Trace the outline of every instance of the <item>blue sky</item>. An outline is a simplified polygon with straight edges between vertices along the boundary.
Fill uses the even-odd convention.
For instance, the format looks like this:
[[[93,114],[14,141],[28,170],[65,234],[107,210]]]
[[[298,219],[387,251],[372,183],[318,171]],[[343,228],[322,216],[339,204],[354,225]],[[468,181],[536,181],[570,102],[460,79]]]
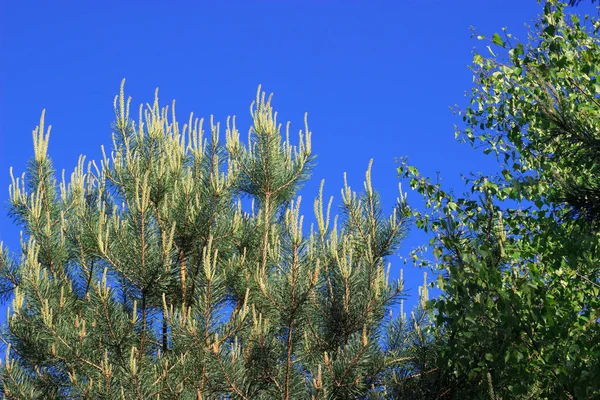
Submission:
[[[320,179],[326,179],[325,196],[334,195],[334,204],[339,204],[344,171],[353,189],[360,190],[369,159],[374,158],[373,181],[388,210],[397,196],[396,157],[405,156],[425,174],[434,177],[439,170],[443,186],[462,192],[461,173],[493,170],[493,160],[455,141],[453,126],[461,121],[448,109],[452,104],[465,105],[464,93],[472,87],[472,77],[468,68],[474,47],[482,43],[470,38],[470,26],[489,36],[505,26],[521,39],[527,35],[523,24],[531,22],[542,9],[536,0],[245,0],[199,1],[7,1],[0,5],[0,199],[3,205],[0,215],[0,239],[14,251],[18,249],[19,230],[6,215],[10,165],[19,176],[33,152],[31,130],[37,125],[42,108],[47,110],[45,121],[53,126],[49,151],[58,172],[65,168],[68,177],[81,153],[99,160],[101,144],[110,145],[110,124],[113,118],[112,101],[122,78],[127,78],[126,91],[135,106],[152,100],[155,87],[159,87],[163,106],[176,99],[179,119],[184,120],[190,112],[224,122],[227,115],[237,115],[240,130],[246,132],[249,122],[249,106],[260,83],[267,92],[275,92],[274,103],[282,121],[292,120],[292,131],[301,130],[304,112],[308,112],[314,152],[319,156],[312,180],[303,192],[303,212],[312,218],[312,201],[318,190]],[[422,271],[407,265],[404,274],[411,295],[422,281]],[[406,256],[413,247],[426,243],[427,238],[413,229],[398,256]],[[595,12],[591,3],[579,6],[577,12]],[[397,255],[392,260],[396,274],[402,263]],[[409,192],[409,203],[418,204],[418,195]]]

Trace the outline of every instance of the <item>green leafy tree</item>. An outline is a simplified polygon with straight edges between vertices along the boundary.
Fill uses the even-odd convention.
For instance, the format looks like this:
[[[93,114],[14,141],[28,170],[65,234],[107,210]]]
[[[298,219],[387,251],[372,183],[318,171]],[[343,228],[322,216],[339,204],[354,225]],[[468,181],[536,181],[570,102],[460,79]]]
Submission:
[[[542,15],[524,44],[507,33],[493,34],[487,56],[475,53],[473,67],[475,86],[470,95],[470,107],[460,112],[466,127],[457,133],[461,139],[497,157],[500,172],[489,176],[472,176],[466,179],[472,195],[455,196],[420,175],[414,167],[403,164],[398,170],[427,199],[428,211],[415,214],[418,226],[433,234],[432,242],[440,274],[438,284],[444,294],[434,302],[436,324],[445,333],[439,366],[462,383],[452,389],[452,395],[461,398],[591,398],[600,395],[600,283],[598,219],[600,215],[599,177],[600,111],[600,38],[597,33],[600,23],[597,19],[565,14],[563,2],[546,1]]]
[[[81,158],[69,180],[57,181],[47,150],[50,130],[44,127],[44,115],[33,134],[34,156],[25,175],[14,179],[10,189],[11,214],[23,229],[21,257],[11,257],[5,248],[0,255],[0,283],[3,294],[14,294],[2,340],[7,344],[6,360],[0,373],[2,394],[7,398],[159,399],[326,399],[385,398],[388,386],[400,387],[425,366],[410,346],[427,327],[419,310],[417,319],[387,315],[402,299],[402,281],[391,279],[387,259],[394,254],[406,232],[407,210],[402,193],[390,216],[383,214],[378,193],[372,188],[370,167],[360,196],[346,184],[342,191],[341,218],[332,217],[331,204],[323,199],[323,188],[314,203],[316,226],[305,232],[297,191],[309,177],[313,160],[309,127],[300,132],[297,146],[290,144],[289,123],[283,133],[268,99],[259,91],[251,109],[252,123],[246,144],[242,142],[233,117],[227,120],[225,143],[221,142],[219,125],[211,120],[208,136],[202,130],[202,121],[192,118],[181,128],[173,109],[159,108],[158,98],[140,112],[135,123],[122,88],[114,103],[116,115],[112,147],[98,164]]]

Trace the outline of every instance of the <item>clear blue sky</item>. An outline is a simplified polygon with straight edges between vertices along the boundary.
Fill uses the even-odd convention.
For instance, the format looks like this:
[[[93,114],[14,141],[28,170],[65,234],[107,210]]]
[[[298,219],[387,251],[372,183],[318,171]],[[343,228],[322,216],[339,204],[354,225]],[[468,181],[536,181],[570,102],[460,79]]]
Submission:
[[[318,164],[303,194],[304,213],[312,217],[312,202],[321,179],[326,179],[325,191],[339,204],[343,173],[347,171],[351,187],[360,191],[369,159],[374,158],[373,180],[388,210],[397,196],[396,157],[405,156],[424,173],[434,178],[440,170],[444,186],[460,192],[464,188],[459,174],[490,170],[494,162],[469,147],[455,143],[453,125],[462,122],[448,110],[454,104],[464,105],[473,80],[468,68],[474,47],[482,43],[470,38],[470,25],[488,36],[506,26],[521,39],[527,35],[523,24],[531,22],[542,9],[536,0],[254,0],[192,1],[4,1],[0,7],[0,197],[3,207],[0,216],[0,240],[17,252],[19,232],[6,215],[10,165],[19,176],[33,153],[31,131],[38,122],[41,110],[47,108],[46,121],[53,125],[49,151],[58,172],[65,168],[69,176],[80,154],[99,160],[101,144],[109,145],[113,115],[112,102],[122,78],[127,78],[126,92],[133,97],[134,110],[142,102],[150,102],[157,86],[164,106],[175,97],[180,121],[192,111],[199,116],[215,115],[216,120],[224,122],[227,115],[237,114],[240,131],[246,131],[249,121],[248,108],[258,85],[275,94],[274,103],[282,121],[291,120],[293,132],[302,128],[303,112],[308,112]],[[422,271],[407,265],[404,276],[413,295],[422,280]],[[413,230],[399,255],[407,255],[412,248],[426,242],[426,237]],[[588,1],[577,12],[595,12]],[[391,258],[397,272],[401,265],[399,257]],[[409,201],[417,204],[418,195],[409,192]]]

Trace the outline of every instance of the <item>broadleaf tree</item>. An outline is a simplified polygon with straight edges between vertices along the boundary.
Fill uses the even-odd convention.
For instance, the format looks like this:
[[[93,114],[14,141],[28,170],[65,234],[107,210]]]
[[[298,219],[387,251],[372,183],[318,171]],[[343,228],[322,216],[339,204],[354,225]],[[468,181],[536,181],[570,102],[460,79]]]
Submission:
[[[391,316],[391,308],[402,301],[403,281],[390,278],[389,257],[394,255],[406,233],[409,214],[402,192],[390,215],[384,215],[378,193],[371,187],[370,164],[362,194],[357,194],[346,184],[342,190],[341,217],[333,216],[332,202],[323,199],[323,188],[314,203],[316,226],[306,229],[300,211],[299,189],[309,177],[314,160],[308,126],[299,135],[297,145],[292,145],[288,126],[282,130],[270,101],[260,90],[251,108],[252,123],[246,143],[241,140],[234,118],[228,119],[223,142],[220,126],[211,119],[208,134],[203,131],[202,120],[191,118],[181,127],[173,107],[159,108],[158,92],[153,103],[140,108],[136,121],[122,87],[114,102],[116,119],[113,125],[112,146],[98,163],[81,158],[69,179],[57,179],[47,152],[50,130],[45,128],[44,113],[33,135],[34,155],[25,174],[14,179],[10,189],[10,213],[23,231],[19,257],[1,247],[0,282],[4,295],[14,295],[2,337],[6,346],[6,359],[0,373],[2,394],[7,398],[32,399],[325,399],[386,398],[388,386],[400,389],[425,367],[414,347],[415,337],[425,338],[429,328],[420,310],[412,319],[401,313]],[[427,293],[423,290],[420,303],[425,304]]]
[[[600,336],[599,197],[600,89],[600,54],[599,19],[565,13],[565,3],[548,0],[527,41],[519,41],[508,32],[478,39],[489,41],[485,54],[475,53],[472,67],[475,85],[469,96],[471,104],[464,110],[457,110],[465,125],[456,132],[459,138],[497,159],[499,172],[488,175],[471,175],[466,178],[470,193],[460,196],[444,190],[404,162],[398,172],[423,194],[428,206],[426,211],[415,211],[416,224],[432,234],[434,261],[421,260],[439,270],[438,286],[444,293],[431,304],[437,327],[443,334],[439,367],[455,378],[453,387],[448,387],[456,398],[504,398],[569,399],[594,398],[600,395]]]

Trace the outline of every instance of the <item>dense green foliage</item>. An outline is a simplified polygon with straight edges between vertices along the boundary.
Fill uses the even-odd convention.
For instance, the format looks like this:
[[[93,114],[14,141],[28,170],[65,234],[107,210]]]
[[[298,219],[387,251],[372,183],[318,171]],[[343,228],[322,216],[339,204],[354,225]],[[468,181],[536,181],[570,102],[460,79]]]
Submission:
[[[565,14],[565,4],[549,0],[527,41],[519,41],[507,32],[477,39],[490,42],[485,54],[475,53],[473,64],[474,84],[467,109],[457,111],[464,121],[456,137],[498,160],[498,173],[466,177],[469,193],[459,196],[444,190],[404,162],[398,174],[425,198],[426,210],[410,209],[402,192],[390,215],[383,214],[379,196],[372,187],[370,165],[361,195],[344,185],[340,217],[331,215],[332,202],[323,199],[323,188],[314,203],[316,225],[304,230],[298,192],[309,177],[314,160],[308,126],[300,132],[297,147],[290,144],[289,124],[283,132],[269,101],[260,90],[251,108],[252,124],[246,142],[241,141],[234,119],[228,119],[224,143],[212,118],[206,138],[200,121],[192,118],[180,128],[173,109],[160,108],[157,96],[134,123],[122,88],[116,99],[113,144],[99,164],[81,159],[69,181],[58,181],[47,153],[49,130],[44,129],[44,115],[34,133],[34,155],[27,172],[10,187],[10,212],[23,230],[20,258],[0,246],[0,296],[13,299],[2,338],[7,343],[6,360],[0,372],[1,390],[5,398],[168,399],[500,399],[578,399],[600,397],[600,81],[600,20]],[[413,259],[436,270],[441,296],[429,301],[426,281],[420,291],[420,303],[408,319],[402,308],[402,281],[390,281],[388,258],[398,250],[410,220],[431,235],[434,261],[415,254]],[[400,303],[400,313],[390,312]]]
[[[283,133],[269,102],[260,90],[251,110],[253,122],[246,145],[241,141],[234,119],[228,120],[224,145],[219,139],[219,124],[210,123],[210,134],[205,139],[201,121],[192,119],[180,129],[173,110],[159,109],[158,100],[141,111],[138,123],[131,120],[129,103],[122,91],[115,99],[113,146],[99,165],[81,160],[68,181],[57,183],[47,151],[49,132],[45,133],[43,116],[33,135],[35,155],[23,177],[14,180],[10,190],[11,212],[24,231],[21,260],[15,262],[4,249],[1,254],[1,282],[5,291],[15,290],[4,339],[8,344],[6,360],[1,372],[2,392],[6,398],[82,398],[93,399],[208,398],[263,399],[385,398],[387,390],[403,390],[406,380],[429,366],[414,350],[414,344],[432,342],[426,327],[427,315],[421,306],[409,320],[401,313],[392,317],[390,308],[401,301],[402,281],[390,279],[386,258],[395,252],[406,232],[407,207],[402,193],[391,215],[383,215],[378,194],[372,189],[369,166],[362,195],[344,186],[341,218],[335,217],[321,195],[314,202],[317,226],[305,233],[297,191],[308,178],[313,160],[309,128],[300,132],[298,146],[291,146],[288,126]],[[425,305],[427,290],[423,290],[421,303]]]
[[[493,176],[471,176],[467,181],[472,194],[458,197],[446,192],[418,174],[414,167],[403,165],[398,169],[426,198],[430,207],[426,213],[416,213],[418,225],[433,233],[433,244],[440,276],[438,283],[444,294],[434,302],[437,326],[446,334],[441,367],[464,383],[453,389],[463,397],[542,398],[588,398],[600,395],[600,281],[598,224],[600,216],[600,126],[597,121],[600,114],[600,39],[597,34],[599,22],[565,14],[562,3],[548,1],[527,43],[519,43],[508,33],[492,35],[487,56],[475,54],[473,67],[475,86],[470,95],[470,107],[460,112],[466,127],[457,133],[460,138],[497,157],[500,171]]]

